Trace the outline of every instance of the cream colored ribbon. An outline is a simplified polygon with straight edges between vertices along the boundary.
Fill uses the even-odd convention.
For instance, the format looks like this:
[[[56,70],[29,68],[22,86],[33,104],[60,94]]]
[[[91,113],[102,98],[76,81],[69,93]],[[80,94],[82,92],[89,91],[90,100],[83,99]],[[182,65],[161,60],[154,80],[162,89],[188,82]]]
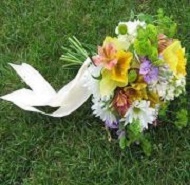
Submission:
[[[40,74],[38,71],[28,64],[24,63],[20,65],[10,64],[17,73],[21,78],[31,89],[27,89],[25,88],[17,90],[11,93],[4,96],[0,97],[1,99],[9,101],[13,103],[24,110],[38,112],[47,115],[55,117],[62,117],[66,116],[70,114],[78,108],[90,97],[91,93],[85,85],[84,87],[85,79],[87,76],[88,71],[88,67],[91,61],[88,57],[79,70],[75,78],[57,92],[53,88]],[[51,114],[48,114],[42,111],[37,108],[35,108],[39,106],[43,106],[60,107],[56,111]]]

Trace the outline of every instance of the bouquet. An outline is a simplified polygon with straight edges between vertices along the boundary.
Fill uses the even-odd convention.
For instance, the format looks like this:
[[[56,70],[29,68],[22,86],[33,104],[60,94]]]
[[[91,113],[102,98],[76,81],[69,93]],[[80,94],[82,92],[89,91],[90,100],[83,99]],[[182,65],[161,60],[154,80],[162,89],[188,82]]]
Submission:
[[[13,102],[24,110],[35,111],[48,115],[56,117],[62,117],[70,114],[80,106],[92,95],[92,106],[93,114],[101,119],[109,129],[116,129],[119,140],[120,146],[123,150],[133,142],[142,144],[143,149],[146,154],[150,154],[150,146],[148,141],[143,135],[143,131],[149,128],[149,125],[157,125],[159,112],[166,109],[168,102],[179,96],[185,92],[186,78],[186,66],[187,60],[185,56],[185,50],[182,46],[180,41],[174,37],[177,25],[170,17],[165,16],[160,9],[156,16],[141,14],[126,22],[119,22],[115,29],[116,37],[107,36],[100,47],[99,45],[97,51],[98,52],[89,57],[88,51],[81,44],[76,38],[71,39],[72,46],[71,47],[75,52],[69,48],[64,48],[68,53],[61,58],[68,61],[70,66],[78,64],[82,64],[77,75],[72,81],[57,92],[51,86],[33,67],[27,64],[18,65],[10,64],[31,89],[21,89],[0,98]],[[38,109],[37,106],[46,106],[59,107],[54,113],[48,114]],[[183,114],[187,116],[187,111],[183,109]],[[82,63],[80,60],[87,59]]]

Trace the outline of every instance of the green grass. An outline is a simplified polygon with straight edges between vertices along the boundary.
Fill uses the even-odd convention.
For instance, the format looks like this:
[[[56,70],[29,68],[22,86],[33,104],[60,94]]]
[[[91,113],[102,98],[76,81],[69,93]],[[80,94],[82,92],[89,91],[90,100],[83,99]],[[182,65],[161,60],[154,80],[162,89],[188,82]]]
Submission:
[[[84,105],[72,115],[61,119],[47,117],[34,113],[25,112],[14,105],[0,100],[0,184],[5,185],[86,185],[138,185],[183,185],[190,184],[190,126],[178,131],[170,122],[160,127],[150,130],[150,137],[153,144],[153,152],[150,157],[146,157],[138,146],[134,146],[124,151],[120,151],[117,141],[114,140],[110,143],[106,132],[101,121],[95,119],[91,113],[90,106],[90,101]],[[114,29],[118,22],[129,18],[131,9],[136,13],[145,12],[154,14],[158,8],[163,8],[167,15],[173,15],[174,20],[178,23],[178,37],[186,48],[186,51],[190,53],[190,8],[188,0],[179,1],[175,0],[159,1],[161,0],[117,0],[103,1],[99,0],[95,1],[81,0],[36,0],[32,1],[18,0],[1,0],[0,15],[0,95],[3,95],[20,88],[24,86],[13,70],[8,66],[7,62],[19,63],[24,61],[36,67],[41,73],[52,85],[58,89],[70,80],[76,72],[76,71],[62,69],[63,62],[58,59],[62,53],[61,45],[67,46],[69,37],[74,35],[81,41],[95,45],[100,44],[106,35],[114,35]],[[188,81],[187,89],[189,93],[190,86]]]

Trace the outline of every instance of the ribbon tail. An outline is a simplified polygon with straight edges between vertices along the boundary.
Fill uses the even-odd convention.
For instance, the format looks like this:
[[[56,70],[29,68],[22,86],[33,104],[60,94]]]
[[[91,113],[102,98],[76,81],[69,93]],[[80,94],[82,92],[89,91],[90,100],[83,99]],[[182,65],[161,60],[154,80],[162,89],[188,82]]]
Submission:
[[[62,88],[52,100],[51,103],[50,101],[51,106],[59,106],[61,107],[51,114],[50,115],[50,116],[57,117],[61,117],[66,116],[70,114],[78,108],[85,102],[87,101],[91,94],[91,93],[88,88],[83,84],[85,84],[85,80],[89,80],[88,79],[84,79],[88,76],[89,73],[88,68],[91,61],[88,57],[79,70],[75,78],[69,83]]]
[[[23,63],[20,65],[13,64],[9,63],[21,78],[33,91],[37,96],[43,96],[40,98],[46,99],[44,98],[48,99],[56,95],[56,91],[53,88],[42,76],[37,70],[28,64],[24,63]]]
[[[30,111],[40,112],[42,113],[43,112],[34,107],[37,106],[45,106],[49,105],[48,103],[56,94],[56,92],[52,87],[41,75],[38,71],[28,64],[22,63],[21,65],[11,64],[10,62],[10,64],[16,72],[21,78],[31,89],[27,89],[25,88],[17,90],[9,94],[5,95],[1,97],[0,98],[1,99],[12,102],[13,103],[19,107],[25,110]]]
[[[17,90],[11,93],[1,97],[0,98],[4,100],[9,101],[13,103],[22,109],[28,111],[32,111],[42,113],[44,113],[38,109],[32,106],[41,106],[47,103],[41,101],[40,97],[36,96],[32,90],[26,89],[22,88],[24,89]]]
[[[88,88],[84,86],[86,74],[88,73],[88,67],[91,61],[89,57],[83,64],[79,70],[75,78],[61,89],[57,94],[50,84],[40,75],[38,71],[31,66],[27,64],[18,65],[10,64],[27,85],[31,87],[31,89],[26,89],[24,88],[13,92],[4,96],[0,97],[2,99],[9,101],[13,103],[22,109],[30,111],[38,112],[42,114],[54,117],[61,117],[66,116],[70,114],[78,108],[89,98],[91,94],[88,89]],[[38,106],[43,106],[60,107],[56,111],[51,114],[46,113],[36,108]]]

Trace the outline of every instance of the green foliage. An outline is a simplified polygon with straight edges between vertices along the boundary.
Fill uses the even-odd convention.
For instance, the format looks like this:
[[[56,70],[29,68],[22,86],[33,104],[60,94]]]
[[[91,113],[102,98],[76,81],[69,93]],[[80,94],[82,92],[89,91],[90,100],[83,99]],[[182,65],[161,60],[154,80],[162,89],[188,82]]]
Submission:
[[[141,137],[141,141],[140,139],[141,144],[140,142],[142,148],[144,152],[147,156],[150,156],[152,152],[152,146],[149,140],[144,137]]]
[[[177,28],[177,24],[173,21],[171,17],[165,15],[163,9],[158,9],[157,13],[158,14],[154,16],[147,14],[141,13],[137,15],[137,17],[140,21],[144,21],[148,24],[156,24],[157,26],[157,30],[160,32],[158,33],[162,33],[166,35],[171,38],[175,35]]]
[[[135,14],[133,10],[131,10],[130,15],[130,19],[132,22],[135,18]]]
[[[149,55],[150,52],[151,54],[151,48],[152,50],[150,41],[145,38],[145,39],[138,40],[138,39],[135,40],[134,45],[135,51],[136,51],[138,55],[145,56]]]
[[[158,33],[156,27],[154,25],[150,24],[148,24],[146,28],[147,29],[141,28],[139,28],[138,31],[138,35],[136,39],[135,40],[134,44],[134,48],[137,54],[139,55],[148,57],[151,61],[153,61],[157,60],[158,56],[157,45],[157,37]]]
[[[154,45],[157,45],[157,37],[158,33],[157,29],[154,25],[150,24],[148,24],[146,28],[146,33],[148,38],[150,39],[151,43],[154,43]]]
[[[161,104],[161,106],[159,108],[158,116],[158,120],[165,120],[167,117],[167,112],[169,104],[167,103],[163,103],[165,104]]]
[[[120,136],[119,139],[119,145],[121,149],[126,149],[126,147],[130,147],[132,144],[136,144],[138,143],[142,147],[143,151],[144,152],[146,156],[150,156],[152,149],[152,147],[149,141],[146,137],[146,136],[142,131],[142,129],[139,120],[137,119],[138,120],[134,120],[133,123],[129,124],[125,129],[126,129],[126,134],[122,134],[121,138]]]
[[[130,124],[128,128],[129,130],[129,136],[131,134],[130,138],[133,138],[134,142],[136,137],[136,139],[139,138],[140,138],[142,130],[139,120],[137,119],[138,120],[134,120],[133,123]]]
[[[154,61],[151,63],[155,66],[160,66],[165,62],[161,59],[158,59]]]
[[[182,129],[182,128],[187,126],[188,120],[188,113],[186,109],[179,109],[181,110],[177,111],[176,116],[176,121],[175,119],[174,124],[178,127],[176,128]]]
[[[69,41],[70,45],[68,46],[62,46],[63,51],[64,53],[60,58],[60,60],[64,61],[68,64],[64,64],[63,67],[72,67],[78,65],[82,65],[82,64],[86,59],[87,58],[89,57],[89,53],[88,52],[77,38],[73,36],[72,38],[69,38]]]
[[[101,80],[102,78],[102,74],[100,72],[100,75],[96,77],[97,76],[92,76],[93,78],[97,80]]]
[[[159,9],[157,13],[158,13],[156,17],[156,21],[159,32],[164,34],[171,38],[175,35],[177,27],[177,24],[169,17],[165,15],[164,14],[164,13],[163,9]]]
[[[126,149],[127,144],[127,140],[125,135],[122,135],[119,139],[119,144],[120,148],[124,150],[125,149]]]
[[[152,15],[141,13],[137,15],[137,17],[140,21],[144,21],[149,24],[153,22],[154,19]]]
[[[134,69],[133,69],[129,71],[128,78],[129,83],[130,83],[134,82],[137,78],[137,71]]]

